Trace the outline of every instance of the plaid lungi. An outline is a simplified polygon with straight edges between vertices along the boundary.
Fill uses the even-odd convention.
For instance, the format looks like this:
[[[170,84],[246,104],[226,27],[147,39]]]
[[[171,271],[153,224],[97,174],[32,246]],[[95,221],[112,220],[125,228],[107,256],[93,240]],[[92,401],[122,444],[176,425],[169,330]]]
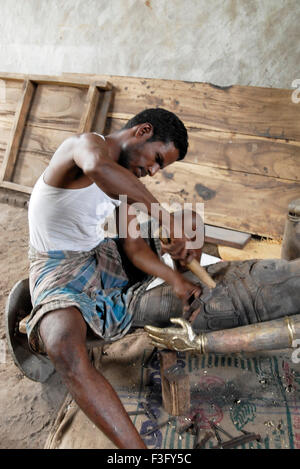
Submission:
[[[29,251],[30,269],[30,290],[33,309],[32,310],[26,326],[29,345],[35,352],[44,352],[38,326],[41,319],[47,312],[72,306],[78,308],[91,330],[100,338],[116,341],[127,333],[131,325],[133,317],[133,310],[130,306],[131,300],[143,294],[153,277],[142,274],[140,280],[133,283],[124,267],[124,262],[118,248],[118,239],[107,238],[89,252],[67,251],[56,250],[58,251],[39,252],[30,245]],[[156,249],[160,245],[155,243]]]

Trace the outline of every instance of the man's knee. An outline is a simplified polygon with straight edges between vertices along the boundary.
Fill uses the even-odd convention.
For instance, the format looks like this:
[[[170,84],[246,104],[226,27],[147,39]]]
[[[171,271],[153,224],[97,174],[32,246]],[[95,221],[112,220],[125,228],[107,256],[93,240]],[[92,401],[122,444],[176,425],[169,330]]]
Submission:
[[[80,312],[75,308],[72,307],[50,312],[42,318],[39,329],[40,335],[44,345],[47,354],[53,363],[56,369],[64,375],[71,376],[77,373],[83,361],[86,360],[87,355],[85,343],[86,331],[86,325]]]
[[[182,301],[174,294],[173,289],[170,285],[165,283],[146,292],[143,295],[139,297],[134,307],[134,317],[132,325],[134,327],[142,327],[146,325],[151,325],[159,327],[165,327],[170,326],[170,318],[179,317],[182,315],[183,307]]]

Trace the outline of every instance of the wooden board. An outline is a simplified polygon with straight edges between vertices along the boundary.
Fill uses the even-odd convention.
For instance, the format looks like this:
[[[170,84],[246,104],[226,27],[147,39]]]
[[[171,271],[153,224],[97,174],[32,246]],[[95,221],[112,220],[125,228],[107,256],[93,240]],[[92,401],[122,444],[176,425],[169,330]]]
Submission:
[[[291,102],[291,90],[285,90],[235,86],[222,89],[209,84],[150,79],[96,75],[65,74],[61,77],[51,77],[5,74],[1,77],[7,82],[7,102],[0,105],[0,162],[3,161],[8,142],[7,137],[14,124],[15,113],[22,94],[23,79],[35,80],[37,87],[25,126],[12,176],[4,185],[14,189],[21,187],[27,194],[61,142],[80,129],[90,129],[102,133],[107,112],[109,116],[104,133],[121,128],[130,117],[145,108],[162,106],[176,113],[184,122],[188,128],[190,144],[185,160],[165,170],[151,181],[142,180],[159,200],[187,202],[205,202],[205,223],[261,235],[277,237],[282,236],[288,202],[300,195],[300,107]],[[95,84],[105,84],[107,80],[113,84],[113,91],[97,94]]]
[[[204,219],[205,223],[275,238],[283,235],[288,203],[299,196],[299,183],[287,180],[243,173],[187,163],[183,164],[178,162],[152,178],[148,177],[142,178],[146,186],[160,202],[169,204],[176,203],[204,203]]]
[[[45,84],[40,84],[37,88],[30,112],[28,116],[27,123],[45,128],[50,128],[60,130],[66,130],[74,132],[77,132],[82,114],[83,109],[85,108],[87,93],[87,88],[66,86],[60,86],[58,91],[57,85]]]
[[[91,85],[96,85],[102,89],[107,90],[112,90],[112,85],[106,79],[102,80],[101,78],[91,78],[91,75],[85,77],[79,74],[64,74],[59,76],[47,75],[20,74],[7,72],[1,72],[0,76],[0,80],[18,80],[21,82],[25,80],[30,80],[35,82],[39,84],[49,84],[61,86],[61,85],[87,88]]]
[[[5,86],[5,95],[1,91],[0,98],[0,161],[0,165],[2,163],[6,150],[10,135],[11,130],[13,126],[14,122],[15,113],[23,92],[23,82],[15,80],[1,80],[0,82],[1,86]]]
[[[3,121],[13,123],[14,119],[15,112],[23,92],[23,81],[12,79],[2,79],[0,78],[1,82],[1,86],[5,85],[5,96],[1,92],[0,107],[0,122]]]
[[[1,165],[4,158],[5,152],[7,147],[7,143],[9,139],[11,131],[11,128],[13,124],[11,121],[11,123],[3,121],[1,122],[0,120],[0,165]]]
[[[280,178],[300,181],[300,142],[277,140],[268,138],[221,132],[200,130],[201,129],[189,129],[189,151],[184,161],[192,163],[205,165],[249,173]]]
[[[64,140],[73,135],[73,133],[68,131],[45,128],[27,125],[25,128],[23,139],[21,143],[17,161],[14,168],[12,179],[14,183],[31,187],[33,186],[40,175],[45,169],[54,153],[58,147]]]
[[[300,181],[300,142],[280,140],[263,137],[258,137],[231,133],[188,128],[189,144],[188,152],[182,163],[191,163],[204,165],[237,171],[241,171],[249,173]],[[109,117],[106,124],[105,134],[119,130],[126,124],[127,120]]]
[[[195,127],[204,129],[226,131],[248,135],[261,136],[272,138],[300,140],[300,108],[293,103],[291,99],[292,90],[234,85],[222,88],[211,84],[171,80],[97,75],[63,74],[71,78],[88,78],[92,81],[96,79],[106,79],[114,84],[115,98],[111,109],[112,117],[127,119],[145,108],[154,107],[164,107],[178,114],[188,127]]]
[[[58,130],[50,128],[43,128],[43,127],[27,125],[25,129],[24,136],[20,146],[20,150],[29,154],[35,154],[44,155],[48,161],[61,143],[68,137],[73,135],[73,132],[65,130]]]
[[[232,145],[229,150],[229,144],[220,141],[221,137],[214,133],[199,136],[205,151],[205,158],[196,157],[196,151],[198,138],[193,131],[189,131],[190,148],[189,153],[182,163],[191,162],[209,166],[242,171],[254,174],[262,174],[266,176],[279,177],[283,179],[300,180],[300,148],[297,144],[278,143],[264,139],[250,138],[242,136],[231,136]],[[20,183],[27,181],[29,185],[33,184],[39,175],[40,170],[45,168],[49,160],[62,141],[73,133],[65,130],[61,131],[52,128],[28,125],[25,130],[18,160],[16,172],[19,176],[14,176],[14,181]],[[120,129],[126,121],[108,118],[105,133]],[[0,129],[0,151],[5,148],[5,140],[8,136],[9,128],[5,131]],[[22,182],[24,161],[25,158],[27,169],[31,168],[30,174],[24,173],[24,178]],[[96,120],[94,128],[101,133],[100,125],[98,125]],[[39,163],[42,159],[44,162],[41,167]],[[97,111],[98,118],[102,115]],[[220,156],[226,152],[224,158]],[[223,144],[224,150],[220,149]]]
[[[177,362],[177,352],[169,350],[160,350],[159,353],[160,365],[161,387],[163,407],[168,414],[175,416],[188,414],[190,407],[190,386],[189,375],[183,372],[182,371],[182,376],[177,379],[170,380],[166,377],[166,373],[172,366],[176,366]]]
[[[75,133],[69,130],[61,130],[46,126],[42,126],[31,124],[27,124],[25,130],[23,140],[19,152],[12,179],[14,183],[20,184],[32,187],[40,175],[45,169],[54,153],[60,144],[66,139]],[[94,121],[93,130],[102,133],[105,122],[105,116],[100,112],[100,108],[103,104],[103,97],[101,97],[97,109]]]
[[[90,85],[88,91],[86,99],[86,103],[85,108],[81,117],[78,129],[77,128],[78,133],[86,133],[91,131],[92,125],[95,117],[95,113],[97,108],[100,96],[99,89],[94,85]]]
[[[221,88],[210,84],[189,82],[104,75],[63,74],[64,78],[58,77],[51,77],[29,76],[41,82],[50,82],[51,78],[55,79],[59,82],[72,83],[76,82],[89,84],[107,80],[112,82],[114,87],[114,99],[110,111],[115,117],[127,119],[144,108],[152,106],[164,106],[177,113],[185,122],[188,127],[194,127],[212,130],[224,130],[237,133],[283,139],[300,140],[300,128],[299,124],[300,110],[291,100],[291,90],[242,86],[236,85],[229,87]],[[8,74],[1,74],[5,78],[26,77],[26,75]]]
[[[95,118],[92,126],[92,130],[98,133],[103,134],[106,127],[106,123],[109,110],[110,107],[113,99],[113,91],[106,91],[105,93],[101,93],[97,108],[95,114]]]
[[[228,246],[232,247],[236,249],[243,249],[250,240],[252,236],[248,233],[240,232],[238,231],[225,229],[220,227],[205,224],[205,236],[204,238],[206,243],[216,244],[217,245]]]
[[[22,96],[16,110],[14,123],[11,130],[11,136],[8,141],[6,150],[0,174],[0,181],[6,180],[10,180],[12,176],[19,149],[20,143],[22,138],[27,117],[33,98],[35,92],[36,86],[32,81],[26,80],[24,83],[24,88]]]
[[[2,181],[0,185],[1,188],[8,189],[11,191],[22,193],[25,195],[30,195],[32,191],[32,187],[27,186],[18,184],[13,182],[7,181]],[[26,201],[26,196],[25,199]]]

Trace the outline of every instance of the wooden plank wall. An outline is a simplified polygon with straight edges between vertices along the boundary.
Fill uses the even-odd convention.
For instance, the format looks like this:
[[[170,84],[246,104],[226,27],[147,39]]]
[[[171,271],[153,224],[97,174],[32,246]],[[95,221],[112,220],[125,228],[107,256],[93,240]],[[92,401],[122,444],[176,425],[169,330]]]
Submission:
[[[206,223],[275,238],[282,237],[288,203],[300,195],[300,106],[291,102],[291,90],[272,89],[238,86],[220,88],[210,84],[116,76],[65,74],[71,80],[85,81],[108,80],[114,87],[105,133],[120,129],[128,119],[141,110],[151,107],[163,107],[176,113],[184,122],[188,129],[190,146],[188,154],[182,162],[176,163],[152,178],[142,180],[161,202],[204,202]],[[45,84],[38,86],[29,114],[13,176],[13,183],[32,186],[45,167],[58,145],[67,137],[78,130],[87,94],[87,89],[66,86],[58,92],[57,87]],[[20,84],[8,76],[8,99],[6,105],[0,104],[0,159],[4,153],[15,110],[22,91]],[[92,130],[99,131],[101,120],[97,111]]]
[[[283,233],[288,203],[295,198],[300,196],[300,107],[291,102],[291,90],[235,86],[222,89],[209,84],[110,76],[106,78],[111,81],[115,88],[115,96],[107,124],[107,132],[120,128],[134,114],[147,107],[164,107],[178,114],[188,128],[190,144],[188,154],[182,162],[176,163],[153,178],[144,178],[147,186],[161,202],[183,202],[198,201],[204,203],[206,223],[279,239]]]

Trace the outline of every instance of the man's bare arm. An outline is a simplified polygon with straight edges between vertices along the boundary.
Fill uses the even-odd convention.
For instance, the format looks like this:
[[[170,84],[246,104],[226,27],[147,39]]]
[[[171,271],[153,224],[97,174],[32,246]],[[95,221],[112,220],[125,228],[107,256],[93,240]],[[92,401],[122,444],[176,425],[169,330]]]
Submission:
[[[148,213],[159,220],[161,224],[164,224],[164,220],[168,220],[168,214],[164,208],[160,205],[158,200],[150,193],[134,174],[111,159],[108,154],[105,142],[99,136],[92,134],[83,134],[78,137],[74,146],[74,154],[73,158],[76,165],[82,169],[83,173],[99,186],[106,194],[113,198],[117,198],[121,195],[126,195],[129,204],[137,203],[142,203],[146,208]],[[172,237],[173,229],[173,218],[171,215],[170,219],[170,237]]]
[[[120,239],[122,243],[124,251],[129,260],[139,269],[148,274],[163,279],[167,283],[172,286],[174,293],[186,304],[188,300],[192,295],[198,296],[201,292],[201,288],[187,280],[176,270],[172,269],[159,259],[159,258],[152,250],[144,239],[136,233],[133,237],[130,231],[130,225],[138,226],[134,215],[130,214],[127,205],[127,213],[123,210],[118,220],[122,223],[126,222],[121,218],[127,215],[127,230],[126,237]]]

